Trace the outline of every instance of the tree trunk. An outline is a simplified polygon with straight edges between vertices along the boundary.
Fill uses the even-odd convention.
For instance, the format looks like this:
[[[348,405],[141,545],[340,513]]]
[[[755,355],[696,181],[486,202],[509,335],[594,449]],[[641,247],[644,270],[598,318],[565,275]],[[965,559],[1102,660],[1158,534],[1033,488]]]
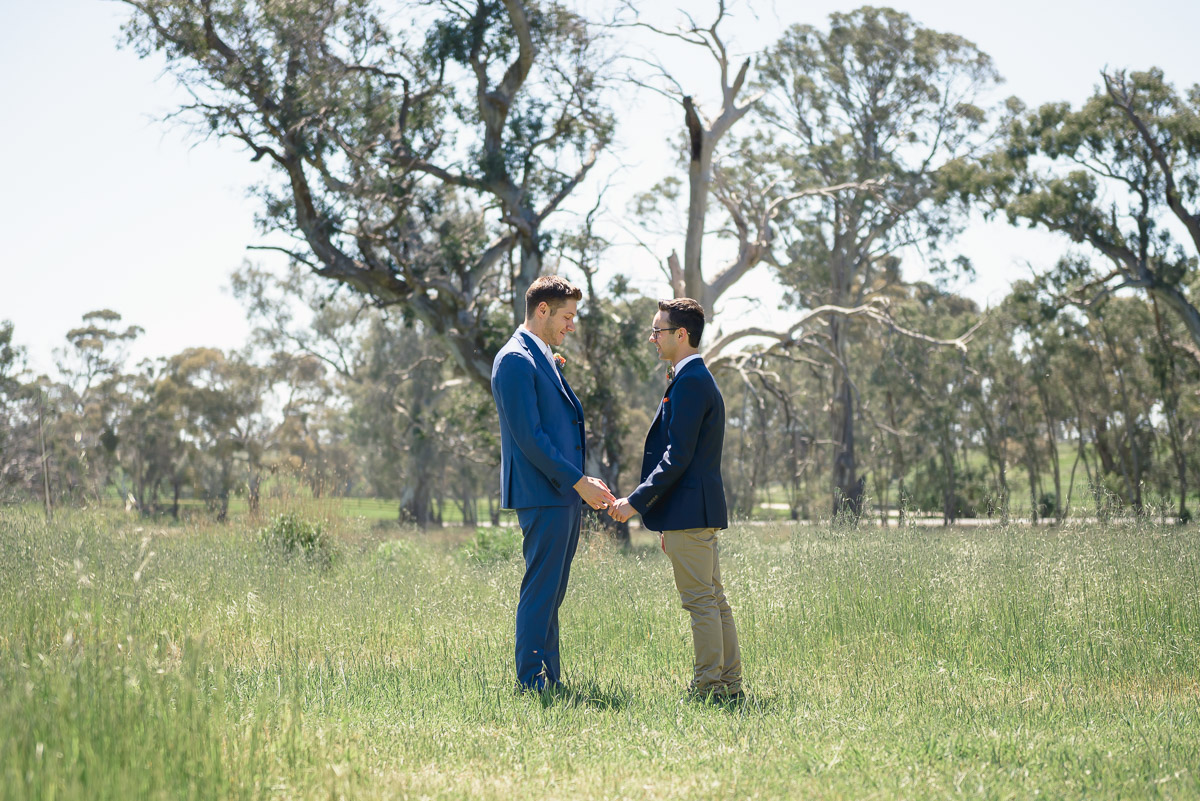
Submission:
[[[45,513],[47,521],[52,520],[52,509],[49,477],[48,473],[49,463],[45,442],[44,425],[44,396],[39,390],[38,417],[38,427],[41,457],[41,471],[43,482],[43,497]]]
[[[520,325],[526,317],[525,294],[531,284],[540,274],[542,266],[542,255],[537,240],[538,230],[532,212],[528,212],[526,221],[529,225],[530,235],[520,237],[520,256],[517,273],[514,277],[513,286],[513,311],[514,327]]]
[[[836,452],[833,463],[833,513],[835,517],[856,522],[861,514],[864,489],[864,480],[857,475],[855,455],[855,424],[852,388],[848,377],[838,374],[839,385],[833,406],[834,418],[834,439]]]
[[[956,519],[956,506],[955,502],[956,490],[956,478],[954,466],[954,449],[950,432],[947,426],[943,431],[941,447],[944,473],[945,475],[943,487],[943,525],[951,525]]]
[[[1167,416],[1169,439],[1172,453],[1175,464],[1180,494],[1177,522],[1184,523],[1190,522],[1190,514],[1187,509],[1186,503],[1188,488],[1186,455],[1182,446],[1182,439],[1179,432],[1177,409],[1173,409]]]
[[[1044,384],[1040,380],[1037,384],[1038,392],[1047,426],[1047,439],[1055,488],[1055,506],[1054,513],[1057,521],[1061,523],[1063,519],[1063,499],[1061,486],[1060,463],[1057,441],[1057,422],[1053,414],[1047,390]]]
[[[1002,455],[999,460],[998,468],[1000,489],[1000,521],[1002,525],[1007,525],[1010,521],[1010,493],[1007,481],[1007,461]]]
[[[464,526],[475,527],[478,523],[476,506],[471,487],[466,475],[463,473],[460,488],[460,504]]]
[[[220,479],[220,485],[218,491],[218,507],[217,522],[223,523],[227,521],[228,517],[231,476],[231,468],[229,460],[227,458],[222,464]]]
[[[1142,461],[1137,437],[1138,431],[1136,423],[1132,415],[1128,390],[1125,379],[1125,371],[1120,368],[1121,363],[1107,326],[1102,326],[1105,344],[1108,348],[1118,382],[1124,420],[1124,431],[1127,448],[1121,449],[1122,463],[1126,463],[1125,452],[1129,453],[1130,469],[1126,474],[1126,484],[1130,494],[1130,500],[1137,514],[1142,513]]]
[[[260,470],[252,468],[248,485],[248,494],[247,498],[249,511],[251,515],[257,515],[260,507],[260,494],[262,478]]]
[[[705,286],[702,270],[701,258],[705,219],[712,178],[712,153],[715,139],[705,131],[690,97],[685,97],[683,102],[689,139],[689,202],[684,254],[685,295],[706,304],[712,299],[705,297]],[[711,315],[711,305],[704,305]]]
[[[898,517],[898,527],[904,527],[907,501],[904,496],[904,480],[907,467],[904,455],[904,445],[899,433],[899,427],[896,417],[895,402],[893,392],[889,389],[886,393],[886,398],[888,409],[889,424],[891,428],[894,451],[892,470],[892,476],[898,479],[898,493],[897,497]],[[883,514],[887,514],[887,505],[885,501]]]
[[[1180,433],[1179,416],[1179,396],[1174,353],[1165,333],[1156,301],[1152,304],[1159,341],[1164,358],[1164,364],[1156,371],[1159,375],[1160,392],[1163,404],[1163,413],[1167,423],[1170,447],[1176,470],[1180,494],[1177,520],[1181,523],[1189,522],[1190,516],[1186,507],[1187,489],[1187,463]]]
[[[1029,483],[1031,510],[1031,520],[1035,525],[1041,517],[1041,511],[1038,496],[1038,490],[1040,483],[1034,459],[1027,457],[1026,461]]]
[[[1197,348],[1200,348],[1200,312],[1176,286],[1158,283],[1149,290],[1152,298],[1160,299],[1175,312],[1183,323]],[[1155,310],[1157,315],[1157,306]]]
[[[406,487],[399,510],[399,522],[413,522],[421,529],[428,528],[434,519],[432,500],[432,490],[428,476],[425,471],[418,469],[413,477],[414,483]]]

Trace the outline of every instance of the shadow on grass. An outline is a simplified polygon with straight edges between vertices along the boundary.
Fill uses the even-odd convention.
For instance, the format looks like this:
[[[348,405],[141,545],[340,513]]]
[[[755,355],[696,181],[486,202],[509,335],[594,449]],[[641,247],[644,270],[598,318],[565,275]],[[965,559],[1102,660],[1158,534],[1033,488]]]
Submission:
[[[549,688],[535,696],[544,708],[552,706],[562,706],[568,708],[577,708],[586,707],[605,710],[622,710],[628,706],[633,695],[625,688],[614,685],[602,687],[592,681]]]
[[[749,692],[742,700],[725,702],[719,705],[728,712],[744,715],[754,715],[767,713],[782,705],[781,699],[774,695],[755,692]]]
[[[544,709],[556,706],[567,708],[587,708],[618,711],[627,708],[633,699],[632,691],[615,684],[603,687],[594,682],[580,682],[548,689],[539,693],[529,691],[528,696],[538,701]],[[775,694],[748,693],[743,699],[737,701],[712,699],[707,701],[694,698],[681,697],[678,702],[712,709],[714,711],[746,716],[766,714],[783,703]]]
[[[755,716],[768,713],[771,709],[779,705],[779,699],[773,696],[762,696],[758,694],[749,694],[741,699],[735,700],[724,699],[715,697],[710,699],[685,695],[678,700],[678,704],[691,706],[697,709],[711,710],[715,713],[725,713],[741,716]]]

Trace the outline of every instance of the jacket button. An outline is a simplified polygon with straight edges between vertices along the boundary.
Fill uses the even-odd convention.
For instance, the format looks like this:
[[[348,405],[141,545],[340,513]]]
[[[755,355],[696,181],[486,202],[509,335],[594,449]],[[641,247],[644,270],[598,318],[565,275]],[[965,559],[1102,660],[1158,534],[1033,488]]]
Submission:
[[[581,450],[581,446],[577,445],[576,448],[577,452],[579,450]]]

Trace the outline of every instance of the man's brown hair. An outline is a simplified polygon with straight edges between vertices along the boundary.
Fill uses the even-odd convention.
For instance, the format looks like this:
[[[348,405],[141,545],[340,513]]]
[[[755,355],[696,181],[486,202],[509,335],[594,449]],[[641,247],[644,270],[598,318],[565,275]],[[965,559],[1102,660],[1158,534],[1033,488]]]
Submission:
[[[582,299],[582,291],[565,279],[557,275],[546,275],[535,279],[529,287],[525,295],[527,319],[532,318],[538,306],[545,301],[548,305],[552,315],[569,299],[573,299],[578,302]]]
[[[667,318],[671,327],[677,327],[686,329],[688,333],[688,340],[691,347],[698,347],[705,324],[705,313],[702,305],[692,298],[676,298],[667,300],[658,300],[658,310],[668,313]]]

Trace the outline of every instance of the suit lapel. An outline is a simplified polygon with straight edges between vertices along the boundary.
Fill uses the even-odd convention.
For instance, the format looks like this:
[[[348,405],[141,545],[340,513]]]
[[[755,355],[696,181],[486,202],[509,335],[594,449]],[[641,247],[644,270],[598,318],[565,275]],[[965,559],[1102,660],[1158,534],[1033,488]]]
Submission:
[[[575,408],[580,405],[572,392],[567,388],[565,377],[562,376],[557,367],[550,364],[536,343],[532,341],[533,334],[522,331],[515,335],[529,354],[542,371],[547,374],[553,383],[559,387],[561,393]]]
[[[664,397],[659,406],[651,427],[658,424],[664,413],[666,404],[669,403],[670,395],[675,383],[679,380],[679,373],[676,373],[668,384],[664,392]],[[686,371],[694,369],[694,365],[699,365],[703,366],[703,358],[697,358],[685,364],[682,370]]]
[[[664,392],[664,396],[659,405],[651,425],[651,430],[660,423],[664,415],[666,405],[669,401],[670,394],[674,381],[672,381],[666,388]]]
[[[562,379],[562,385],[569,399],[579,415],[579,420],[583,420],[583,412],[581,403],[567,381],[565,376],[560,369],[559,372]]]

